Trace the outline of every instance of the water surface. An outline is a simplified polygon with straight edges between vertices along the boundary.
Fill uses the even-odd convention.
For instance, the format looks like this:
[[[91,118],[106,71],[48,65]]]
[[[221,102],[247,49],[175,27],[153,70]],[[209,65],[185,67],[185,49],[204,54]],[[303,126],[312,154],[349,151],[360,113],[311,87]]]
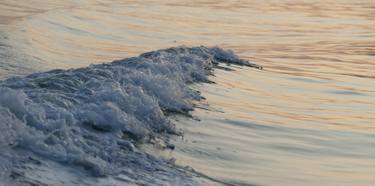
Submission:
[[[219,46],[231,49],[242,57],[263,66],[263,70],[233,67],[235,72],[217,70],[213,80],[218,84],[200,85],[196,87],[208,99],[200,105],[207,109],[198,109],[192,114],[202,121],[178,118],[177,125],[185,131],[184,139],[175,138],[176,151],[159,153],[176,158],[178,164],[187,165],[198,171],[215,178],[241,184],[282,185],[375,185],[375,157],[374,143],[375,97],[375,31],[375,3],[370,0],[353,1],[341,0],[282,1],[278,0],[262,1],[244,1],[240,0],[224,1],[136,1],[102,0],[81,1],[1,0],[0,5],[0,75],[1,79],[57,68],[75,68],[137,55],[147,51],[179,45],[194,46],[198,45]]]

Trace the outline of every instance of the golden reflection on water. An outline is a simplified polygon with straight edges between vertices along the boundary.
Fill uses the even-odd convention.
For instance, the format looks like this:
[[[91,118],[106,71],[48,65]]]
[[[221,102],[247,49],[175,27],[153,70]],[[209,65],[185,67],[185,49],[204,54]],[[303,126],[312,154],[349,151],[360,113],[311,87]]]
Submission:
[[[202,90],[212,108],[225,112],[212,111],[208,114],[199,109],[196,113],[203,121],[198,125],[183,120],[187,142],[176,142],[178,148],[174,154],[180,164],[189,165],[211,176],[248,183],[257,183],[271,185],[375,185],[375,153],[372,149],[374,143],[375,95],[375,3],[371,0],[352,1],[342,0],[281,1],[277,0],[183,1],[145,1],[101,0],[83,1],[1,0],[0,5],[0,33],[5,33],[9,38],[6,44],[37,61],[48,69],[80,67],[111,60],[137,55],[146,51],[178,45],[217,45],[232,49],[242,57],[264,66],[264,70],[238,69],[235,73],[217,70],[216,85],[206,85]]]

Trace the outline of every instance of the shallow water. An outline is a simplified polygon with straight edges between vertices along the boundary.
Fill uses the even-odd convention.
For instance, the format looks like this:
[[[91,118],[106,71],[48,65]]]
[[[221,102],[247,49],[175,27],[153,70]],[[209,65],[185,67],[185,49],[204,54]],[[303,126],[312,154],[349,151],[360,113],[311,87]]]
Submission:
[[[176,117],[176,124],[185,131],[185,136],[174,140],[177,149],[172,152],[159,152],[168,157],[175,157],[178,164],[187,165],[213,178],[241,184],[286,185],[375,185],[375,151],[371,148],[374,144],[375,96],[374,76],[375,64],[375,4],[372,0],[354,1],[345,0],[311,1],[189,1],[141,1],[100,0],[82,1],[1,0],[0,5],[0,75],[1,79],[58,68],[75,68],[137,55],[147,51],[179,45],[196,46],[202,45],[229,48],[242,57],[263,66],[263,70],[233,67],[235,72],[216,70],[215,77],[210,78],[218,84],[206,84],[196,86],[207,99],[199,104],[205,109],[197,109],[192,114],[202,121]]]

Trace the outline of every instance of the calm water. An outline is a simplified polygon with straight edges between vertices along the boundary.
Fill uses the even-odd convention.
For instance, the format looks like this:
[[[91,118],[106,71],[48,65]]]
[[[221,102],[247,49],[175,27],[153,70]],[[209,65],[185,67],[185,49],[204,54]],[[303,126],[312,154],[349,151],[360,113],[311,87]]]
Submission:
[[[263,66],[264,71],[235,67],[236,73],[216,70],[216,76],[211,78],[218,83],[195,86],[208,99],[200,106],[208,109],[198,109],[192,114],[202,121],[176,117],[178,126],[186,132],[184,138],[175,138],[176,151],[171,152],[161,151],[162,155],[176,158],[178,164],[191,167],[198,171],[215,178],[243,184],[280,185],[375,185],[375,74],[375,0],[354,1],[346,0],[286,1],[278,0],[234,1],[149,1],[99,0],[83,1],[1,0],[0,5],[0,78],[5,78],[58,68],[74,68],[136,55],[147,51],[179,45],[193,46],[197,45],[218,46],[231,49],[242,57]]]

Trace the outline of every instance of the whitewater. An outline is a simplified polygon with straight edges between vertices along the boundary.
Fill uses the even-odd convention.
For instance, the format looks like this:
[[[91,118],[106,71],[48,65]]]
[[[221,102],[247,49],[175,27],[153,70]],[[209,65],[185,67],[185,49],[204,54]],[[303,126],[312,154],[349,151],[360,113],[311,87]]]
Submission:
[[[32,74],[25,77],[10,78],[0,82],[0,119],[2,123],[0,130],[0,159],[0,179],[1,183],[32,184],[64,184],[69,185],[74,183],[75,179],[67,177],[59,180],[49,179],[50,174],[59,175],[60,169],[50,167],[50,162],[71,168],[79,168],[84,172],[76,174],[98,177],[123,175],[129,178],[123,183],[149,184],[194,185],[201,183],[195,180],[194,172],[176,167],[173,161],[161,158],[157,158],[137,148],[138,143],[146,143],[156,138],[164,140],[169,135],[183,135],[166,116],[172,113],[187,115],[194,109],[194,102],[202,99],[200,92],[189,87],[193,83],[212,83],[207,77],[212,74],[214,68],[220,67],[220,63],[262,68],[239,58],[231,51],[219,48],[193,47],[195,48],[177,47],[145,53],[140,56],[77,69],[57,70]],[[90,178],[81,178],[80,184],[85,183],[92,184]],[[34,175],[36,170],[40,171],[37,177]]]

